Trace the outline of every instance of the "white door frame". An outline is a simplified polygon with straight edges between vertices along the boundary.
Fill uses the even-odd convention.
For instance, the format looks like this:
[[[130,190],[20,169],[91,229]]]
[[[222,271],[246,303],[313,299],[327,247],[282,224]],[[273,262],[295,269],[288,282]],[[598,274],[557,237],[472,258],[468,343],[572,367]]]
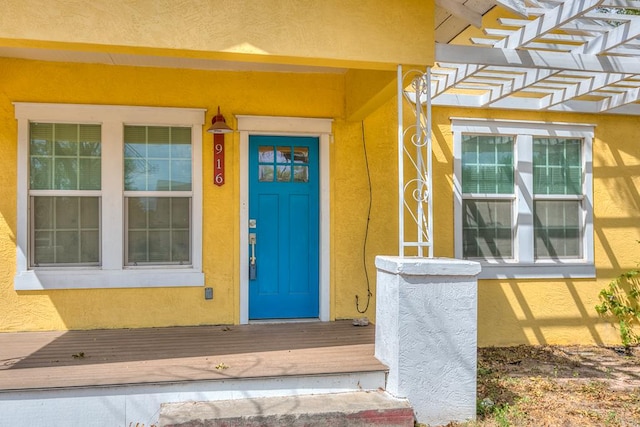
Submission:
[[[330,186],[329,147],[331,136],[332,119],[236,115],[240,137],[240,227],[240,260],[239,264],[240,292],[240,324],[247,324],[249,320],[249,279],[248,274],[249,264],[248,241],[249,183],[248,177],[249,135],[313,136],[319,138],[320,198],[319,202],[320,210],[320,237],[319,260],[319,320],[324,321],[330,321]]]

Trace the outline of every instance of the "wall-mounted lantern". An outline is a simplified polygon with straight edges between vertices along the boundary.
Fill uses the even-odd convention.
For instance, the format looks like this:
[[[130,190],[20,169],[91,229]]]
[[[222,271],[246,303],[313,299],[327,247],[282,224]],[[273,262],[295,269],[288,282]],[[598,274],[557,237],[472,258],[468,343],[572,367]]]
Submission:
[[[212,119],[212,123],[207,132],[214,134],[213,137],[213,151],[214,157],[213,161],[214,173],[214,184],[219,186],[223,185],[225,181],[224,154],[224,134],[233,132],[233,129],[228,126],[224,117],[220,111],[219,105],[217,113]]]

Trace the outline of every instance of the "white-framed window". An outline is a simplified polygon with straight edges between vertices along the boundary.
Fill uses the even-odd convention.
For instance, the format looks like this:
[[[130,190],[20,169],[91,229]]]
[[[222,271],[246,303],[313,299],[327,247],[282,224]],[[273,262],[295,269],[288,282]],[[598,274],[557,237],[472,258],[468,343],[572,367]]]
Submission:
[[[205,283],[202,271],[202,174],[201,157],[204,109],[62,104],[14,103],[18,125],[18,177],[17,272],[14,285],[17,290],[181,286],[201,286]]]
[[[455,257],[480,261],[483,267],[479,278],[566,278],[594,277],[592,203],[592,143],[594,132],[594,125],[479,119],[451,118],[454,142]]]

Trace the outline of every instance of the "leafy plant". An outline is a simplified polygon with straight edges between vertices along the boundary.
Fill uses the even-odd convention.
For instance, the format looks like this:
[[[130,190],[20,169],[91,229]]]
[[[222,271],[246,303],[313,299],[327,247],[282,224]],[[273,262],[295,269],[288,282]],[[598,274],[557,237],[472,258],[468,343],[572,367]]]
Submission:
[[[602,315],[608,314],[614,316],[617,320],[621,340],[623,345],[628,348],[635,343],[640,343],[640,334],[634,329],[640,325],[640,263],[638,263],[639,269],[633,269],[623,273],[609,283],[608,286],[600,291],[599,296],[602,303],[595,307],[596,311]]]

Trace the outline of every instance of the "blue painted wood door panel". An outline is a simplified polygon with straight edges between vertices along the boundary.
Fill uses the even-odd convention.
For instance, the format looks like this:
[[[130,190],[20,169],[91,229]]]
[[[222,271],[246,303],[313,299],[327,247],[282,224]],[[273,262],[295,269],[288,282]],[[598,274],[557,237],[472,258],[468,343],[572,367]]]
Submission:
[[[249,218],[255,220],[256,228],[249,228],[249,233],[256,233],[255,255],[256,259],[256,280],[249,280],[249,319],[299,318],[316,318],[319,314],[319,184],[318,137],[291,137],[254,135],[249,138]],[[251,257],[252,251],[251,245],[248,250]]]

